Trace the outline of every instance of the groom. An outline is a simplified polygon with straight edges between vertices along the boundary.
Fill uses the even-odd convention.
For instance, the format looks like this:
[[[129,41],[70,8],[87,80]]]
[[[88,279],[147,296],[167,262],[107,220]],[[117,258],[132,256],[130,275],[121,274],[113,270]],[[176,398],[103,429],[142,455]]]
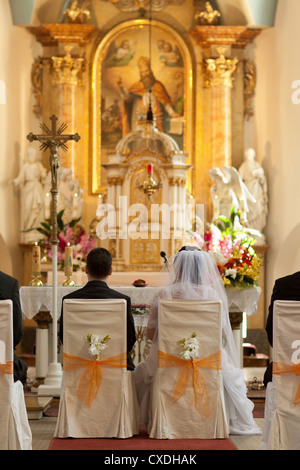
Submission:
[[[108,287],[106,281],[112,270],[112,257],[109,251],[103,248],[95,248],[90,251],[87,257],[87,263],[86,270],[88,278],[88,282],[84,287],[73,292],[63,297],[62,302],[59,337],[63,344],[63,303],[65,299],[125,299],[127,304],[127,370],[134,370],[134,365],[131,357],[130,352],[136,342],[136,338],[133,317],[131,311],[131,298]]]

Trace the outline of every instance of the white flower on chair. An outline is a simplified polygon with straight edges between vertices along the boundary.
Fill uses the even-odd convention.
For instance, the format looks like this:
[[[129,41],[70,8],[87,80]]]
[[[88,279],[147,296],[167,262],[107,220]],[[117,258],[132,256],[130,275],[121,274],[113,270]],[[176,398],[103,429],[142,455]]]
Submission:
[[[100,356],[102,351],[107,348],[107,342],[110,338],[109,335],[105,336],[101,341],[98,335],[91,334],[87,334],[86,338],[90,346],[89,348],[89,352],[91,356],[96,356],[96,360],[100,360]]]
[[[187,361],[196,359],[199,355],[199,349],[200,345],[195,333],[194,333],[187,339],[184,338],[178,342],[183,346],[183,350],[181,353],[181,357]]]

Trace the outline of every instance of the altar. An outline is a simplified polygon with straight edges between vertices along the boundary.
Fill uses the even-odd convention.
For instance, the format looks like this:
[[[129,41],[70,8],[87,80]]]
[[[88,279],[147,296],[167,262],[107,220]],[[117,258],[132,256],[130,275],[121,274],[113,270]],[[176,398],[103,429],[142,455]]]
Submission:
[[[52,317],[53,305],[52,286],[42,286],[38,287],[26,286],[20,287],[20,297],[23,314],[26,318],[35,320],[37,324],[36,335],[36,377],[42,383],[47,373],[52,342],[49,337],[53,334],[52,329]],[[133,315],[136,329],[137,337],[136,351],[134,353],[135,362],[137,363],[146,358],[148,344],[145,335],[145,329],[147,325],[149,309],[153,301],[163,287],[156,286],[139,288],[132,286],[111,286],[116,290],[130,297],[133,310]],[[256,314],[258,301],[262,290],[258,287],[245,289],[232,288],[226,289],[228,298],[230,317],[235,342],[240,360],[241,368],[243,356],[241,352],[242,348],[242,339],[240,326],[243,321],[243,315],[250,316]],[[82,286],[76,286],[68,287],[58,286],[57,291],[57,318],[59,322],[61,312],[62,298],[69,293],[80,288]],[[143,313],[140,314],[134,313],[139,310]]]

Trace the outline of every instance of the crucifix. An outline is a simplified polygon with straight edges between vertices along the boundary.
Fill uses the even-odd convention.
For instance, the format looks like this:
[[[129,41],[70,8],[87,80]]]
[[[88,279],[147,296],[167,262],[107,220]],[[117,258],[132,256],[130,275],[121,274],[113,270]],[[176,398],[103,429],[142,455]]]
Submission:
[[[78,143],[81,137],[77,134],[62,134],[67,127],[64,123],[57,129],[57,118],[54,114],[50,118],[51,124],[51,129],[45,124],[39,125],[45,133],[40,135],[31,133],[26,138],[31,142],[36,140],[41,143],[40,150],[50,150],[50,155],[49,159],[51,174],[51,188],[50,192],[52,197],[51,214],[51,242],[52,248],[53,294],[52,310],[53,340],[52,352],[53,358],[52,363],[50,363],[45,383],[38,388],[43,389],[42,393],[48,392],[51,394],[60,394],[61,380],[62,375],[61,366],[57,361],[57,247],[58,243],[57,232],[57,207],[58,191],[57,172],[59,167],[58,150],[60,148],[67,152],[66,142],[73,140]]]

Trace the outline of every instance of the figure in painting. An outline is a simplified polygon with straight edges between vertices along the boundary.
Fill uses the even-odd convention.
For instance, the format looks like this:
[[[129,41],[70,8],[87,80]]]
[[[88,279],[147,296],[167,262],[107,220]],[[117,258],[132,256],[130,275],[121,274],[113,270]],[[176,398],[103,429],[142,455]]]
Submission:
[[[146,57],[140,57],[138,64],[140,75],[140,80],[135,83],[127,89],[123,85],[121,76],[118,83],[122,100],[123,132],[124,137],[127,133],[136,129],[136,123],[141,117],[146,116],[149,106],[150,99],[153,112],[156,119],[156,128],[164,133],[164,119],[165,115],[172,117],[177,117],[180,115],[174,111],[170,97],[164,85],[156,79],[150,67],[150,60]]]
[[[109,57],[105,60],[104,65],[106,67],[110,67],[123,66],[128,65],[133,58],[135,53],[136,43],[133,41],[129,41],[128,39],[124,39],[119,47],[117,47],[115,41],[113,44],[113,51],[109,51]]]
[[[164,63],[166,66],[173,67],[182,67],[183,63],[181,55],[177,47],[178,46],[173,46],[168,42],[164,42],[161,53],[160,57],[160,61]]]
[[[39,226],[39,224],[43,219],[43,190],[47,172],[46,170],[37,156],[36,151],[33,147],[29,147],[27,153],[28,159],[22,166],[19,175],[11,182],[16,188],[20,188],[21,213],[21,230],[27,230]],[[35,236],[34,232],[29,232],[23,235],[25,243],[33,240]]]

